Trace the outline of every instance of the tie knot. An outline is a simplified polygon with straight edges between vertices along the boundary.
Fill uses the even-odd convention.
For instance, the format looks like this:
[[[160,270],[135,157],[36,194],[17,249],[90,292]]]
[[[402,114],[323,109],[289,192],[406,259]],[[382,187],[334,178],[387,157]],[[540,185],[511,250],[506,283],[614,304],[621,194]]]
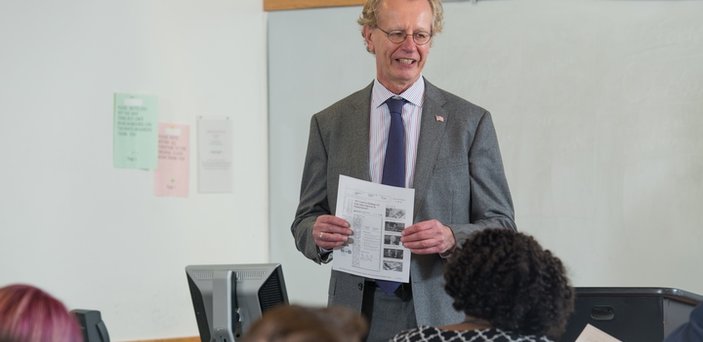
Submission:
[[[386,102],[391,114],[402,114],[402,108],[406,100],[402,98],[393,96],[387,99]]]

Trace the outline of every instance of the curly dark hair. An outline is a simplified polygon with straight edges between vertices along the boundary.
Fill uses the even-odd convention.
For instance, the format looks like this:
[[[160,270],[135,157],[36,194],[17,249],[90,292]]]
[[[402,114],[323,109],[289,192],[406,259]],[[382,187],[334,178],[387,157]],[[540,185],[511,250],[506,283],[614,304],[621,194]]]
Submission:
[[[468,316],[484,319],[490,322],[493,327],[526,335],[542,335],[556,339],[564,332],[565,326],[574,306],[574,290],[570,285],[562,262],[548,250],[544,250],[534,238],[525,234],[506,229],[484,229],[470,235],[460,248],[454,253],[445,270],[446,291],[454,300],[453,306],[457,311],[462,311]]]

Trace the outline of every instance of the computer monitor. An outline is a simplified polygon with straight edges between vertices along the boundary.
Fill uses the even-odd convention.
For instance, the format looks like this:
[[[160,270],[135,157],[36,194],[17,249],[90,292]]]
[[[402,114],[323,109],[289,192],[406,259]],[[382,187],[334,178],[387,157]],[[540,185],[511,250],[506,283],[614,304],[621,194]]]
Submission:
[[[102,319],[100,311],[96,310],[80,309],[75,309],[70,311],[77,319],[81,328],[82,334],[85,342],[110,342],[109,334],[105,324]]]
[[[202,342],[230,342],[237,341],[246,332],[254,321],[261,317],[262,313],[276,305],[289,303],[281,265],[276,263],[266,264],[203,265],[191,265],[186,267],[186,273],[200,336]]]
[[[561,337],[560,342],[571,342],[576,340],[588,324],[622,341],[660,342],[676,328],[687,321],[691,312],[697,304],[703,302],[703,296],[675,288],[631,287],[576,287],[575,309],[567,324],[565,333]]]

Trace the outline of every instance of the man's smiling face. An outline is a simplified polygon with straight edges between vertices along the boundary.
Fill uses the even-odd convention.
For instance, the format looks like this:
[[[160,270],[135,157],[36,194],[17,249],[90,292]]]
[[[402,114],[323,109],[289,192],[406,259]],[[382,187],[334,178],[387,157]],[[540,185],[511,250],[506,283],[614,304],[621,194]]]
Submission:
[[[427,0],[384,0],[379,6],[377,16],[378,27],[364,26],[364,35],[369,51],[375,54],[376,60],[377,77],[378,81],[391,91],[398,94],[409,88],[419,77],[425,64],[432,42],[422,45],[417,45],[412,38],[413,33],[420,32],[431,33],[433,17],[431,8]],[[408,35],[402,43],[392,43],[383,31],[389,32],[394,31],[403,31]]]

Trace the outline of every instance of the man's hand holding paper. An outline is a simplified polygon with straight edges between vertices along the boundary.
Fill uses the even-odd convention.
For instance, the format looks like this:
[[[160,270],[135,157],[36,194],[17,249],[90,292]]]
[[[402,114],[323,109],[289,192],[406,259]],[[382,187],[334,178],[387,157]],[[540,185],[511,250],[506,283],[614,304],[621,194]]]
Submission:
[[[413,253],[418,254],[435,254],[433,253],[444,254],[451,250],[455,245],[455,238],[450,228],[444,225],[439,220],[432,220],[422,221],[407,227],[402,231],[401,243]]]
[[[349,223],[344,219],[331,215],[319,215],[313,225],[312,235],[316,245],[322,249],[327,250],[331,250],[335,248],[340,247],[345,244],[352,233]]]

